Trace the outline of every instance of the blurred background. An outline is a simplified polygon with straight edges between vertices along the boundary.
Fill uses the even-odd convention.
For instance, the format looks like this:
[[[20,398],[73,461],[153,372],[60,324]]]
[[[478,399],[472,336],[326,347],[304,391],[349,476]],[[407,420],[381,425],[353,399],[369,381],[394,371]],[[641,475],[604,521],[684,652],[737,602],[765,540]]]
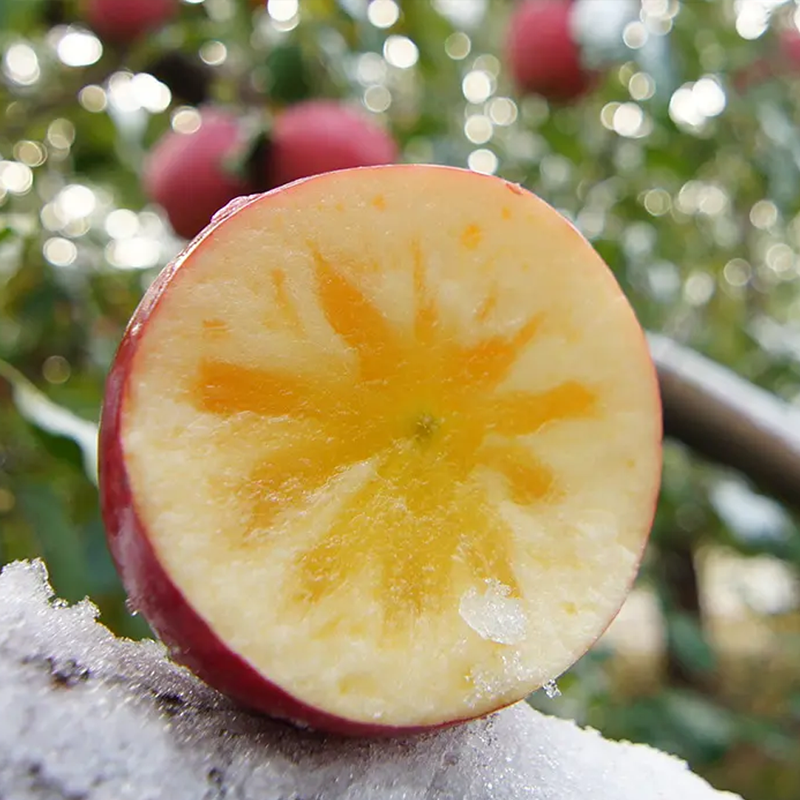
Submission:
[[[321,170],[387,161],[436,162],[504,176],[536,192],[573,220],[613,268],[645,327],[709,357],[770,394],[800,433],[800,107],[800,8],[789,0],[246,0],[0,0],[0,563],[42,555],[58,594],[72,601],[91,595],[111,629],[131,637],[147,635],[145,623],[129,614],[105,546],[96,490],[94,441],[104,378],[128,318],[153,277],[225,201]],[[796,800],[800,795],[800,529],[800,473],[792,476],[795,492],[749,481],[747,452],[734,465],[708,462],[678,438],[667,439],[662,493],[653,535],[638,583],[618,619],[594,649],[558,681],[562,696],[533,695],[531,704],[616,737],[647,742],[683,757],[714,784],[754,800]],[[692,402],[680,412],[692,422]],[[766,457],[755,443],[752,460]]]

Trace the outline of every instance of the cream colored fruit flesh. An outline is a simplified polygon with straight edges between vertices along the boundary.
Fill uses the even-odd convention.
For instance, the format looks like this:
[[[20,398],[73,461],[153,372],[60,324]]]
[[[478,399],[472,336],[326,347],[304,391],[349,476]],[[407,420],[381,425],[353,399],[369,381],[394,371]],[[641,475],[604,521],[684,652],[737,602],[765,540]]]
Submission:
[[[351,171],[302,182],[248,205],[207,236],[182,265],[149,320],[132,365],[123,411],[122,442],[138,513],[169,576],[220,638],[270,680],[311,706],[347,719],[397,726],[431,724],[478,715],[515,701],[567,669],[599,636],[621,605],[635,574],[652,519],[660,462],[660,420],[653,368],[637,322],[609,271],[577,231],[541,201],[500,180],[454,170],[406,167]]]

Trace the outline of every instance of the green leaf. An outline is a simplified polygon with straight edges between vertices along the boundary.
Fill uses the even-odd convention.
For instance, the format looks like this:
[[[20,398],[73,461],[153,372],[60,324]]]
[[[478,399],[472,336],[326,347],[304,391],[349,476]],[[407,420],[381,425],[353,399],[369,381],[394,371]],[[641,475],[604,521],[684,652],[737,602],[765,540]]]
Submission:
[[[0,376],[11,384],[14,402],[20,414],[30,423],[45,432],[70,439],[80,447],[82,453],[85,472],[93,483],[97,483],[97,444],[98,426],[94,423],[77,416],[71,411],[53,402],[21,373],[5,361],[0,360]]]
[[[45,0],[25,0],[21,2],[17,0],[0,0],[0,30],[5,31],[13,29],[23,31],[33,28]]]
[[[265,64],[266,71],[265,80],[265,89],[272,103],[285,104],[295,103],[305,99],[311,95],[312,88],[308,63],[301,47],[295,43],[276,45],[267,56]]]
[[[51,486],[38,483],[29,483],[17,489],[17,500],[26,518],[33,528],[42,553],[53,578],[54,587],[59,596],[70,601],[80,600],[87,595],[91,585],[87,571],[87,565],[78,529],[70,519],[64,500]]]

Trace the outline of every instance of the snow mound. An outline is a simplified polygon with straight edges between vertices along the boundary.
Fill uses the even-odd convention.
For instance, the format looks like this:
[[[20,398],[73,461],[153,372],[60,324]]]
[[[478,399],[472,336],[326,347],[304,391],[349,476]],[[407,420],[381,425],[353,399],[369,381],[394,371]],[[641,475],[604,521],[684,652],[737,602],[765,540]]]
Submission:
[[[610,742],[571,723],[543,716],[522,703],[479,721],[445,731],[399,740],[348,740],[299,731],[241,710],[171,661],[160,643],[119,640],[96,621],[97,609],[87,600],[70,607],[54,598],[42,563],[16,562],[0,572],[0,797],[15,800],[68,798],[84,800],[298,800],[572,800],[579,797],[606,800],[721,800],[735,796],[716,792],[678,760],[644,746]]]

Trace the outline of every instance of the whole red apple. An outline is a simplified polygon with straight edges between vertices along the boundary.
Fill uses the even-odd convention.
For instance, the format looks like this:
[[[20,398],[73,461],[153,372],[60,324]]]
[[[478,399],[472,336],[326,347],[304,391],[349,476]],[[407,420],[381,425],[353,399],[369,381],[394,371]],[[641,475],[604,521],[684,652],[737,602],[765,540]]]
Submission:
[[[514,10],[509,23],[506,46],[506,56],[513,80],[520,92],[538,94],[552,101],[566,103],[574,101],[589,90],[595,81],[596,75],[582,66],[580,47],[573,37],[570,20],[573,11],[571,0],[525,0]]]
[[[83,13],[86,20],[95,32],[103,39],[110,42],[121,44],[132,42],[144,34],[157,29],[178,13],[179,0],[84,0]]]
[[[178,659],[215,687],[253,709],[330,731],[352,734],[390,734],[440,727],[512,704],[563,672],[599,637],[626,598],[648,535],[659,485],[661,421],[657,381],[643,333],[611,272],[577,229],[539,198],[501,179],[452,168],[408,165],[334,171],[232,203],[155,281],[132,318],[109,375],[100,428],[99,464],[101,503],[110,549],[130,599]]]
[[[397,159],[397,146],[390,134],[364,113],[331,100],[309,100],[289,107],[278,115],[271,132],[267,154],[265,179],[269,189],[309,176],[342,169],[390,164]]]
[[[143,187],[148,197],[163,207],[176,233],[186,238],[194,237],[209,223],[214,213],[234,198],[253,191],[246,178],[235,173],[233,164],[238,153],[249,146],[248,137],[240,120],[234,114],[219,108],[208,107],[202,110],[199,129],[191,133],[181,133],[170,130],[157,143],[147,157],[143,173]]]

